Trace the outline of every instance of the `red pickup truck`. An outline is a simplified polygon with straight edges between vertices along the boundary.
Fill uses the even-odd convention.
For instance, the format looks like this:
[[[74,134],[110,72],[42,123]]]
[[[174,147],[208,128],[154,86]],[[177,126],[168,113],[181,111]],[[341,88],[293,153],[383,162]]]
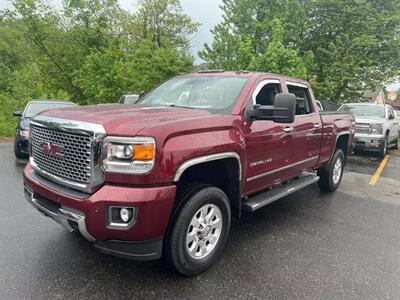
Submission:
[[[351,113],[320,113],[310,86],[303,80],[268,73],[207,71],[180,76],[170,79],[142,97],[137,104],[124,106],[118,105],[89,106],[47,111],[31,120],[30,147],[30,162],[24,170],[25,198],[43,214],[52,218],[70,231],[77,230],[103,252],[130,259],[147,260],[165,258],[175,270],[184,275],[193,275],[208,269],[222,253],[228,238],[232,218],[239,219],[242,211],[253,211],[315,182],[325,191],[334,191],[340,183],[347,154],[351,151],[355,122]]]

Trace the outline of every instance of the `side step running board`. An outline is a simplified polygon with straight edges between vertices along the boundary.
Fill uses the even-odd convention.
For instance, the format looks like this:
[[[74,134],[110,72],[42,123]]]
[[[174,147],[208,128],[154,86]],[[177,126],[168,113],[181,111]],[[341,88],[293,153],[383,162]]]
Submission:
[[[307,173],[306,175],[302,175],[297,179],[292,180],[288,183],[278,186],[266,191],[261,193],[242,201],[242,207],[244,210],[252,212],[262,207],[282,198],[295,192],[301,189],[318,181],[319,177],[312,173]]]

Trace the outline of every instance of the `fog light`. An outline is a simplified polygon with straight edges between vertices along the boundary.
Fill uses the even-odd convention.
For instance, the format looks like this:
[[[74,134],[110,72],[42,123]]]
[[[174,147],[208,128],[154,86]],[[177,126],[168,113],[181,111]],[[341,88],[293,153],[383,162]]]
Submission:
[[[120,217],[123,222],[127,223],[129,221],[130,217],[130,211],[126,208],[122,208],[120,211]]]
[[[128,207],[110,206],[108,212],[108,226],[112,228],[119,229],[126,229],[130,228],[133,224],[135,220],[135,207]]]

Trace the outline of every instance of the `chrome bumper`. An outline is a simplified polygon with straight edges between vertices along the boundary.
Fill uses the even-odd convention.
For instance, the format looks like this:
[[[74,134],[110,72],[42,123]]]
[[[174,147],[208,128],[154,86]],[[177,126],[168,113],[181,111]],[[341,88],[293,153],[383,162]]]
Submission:
[[[25,186],[24,189],[24,194],[27,201],[40,212],[46,216],[50,217],[55,221],[63,226],[67,231],[72,232],[78,229],[81,234],[89,241],[94,242],[95,240],[88,232],[86,228],[85,219],[85,215],[81,212],[77,210],[60,205],[45,198],[38,195]]]
[[[353,147],[354,149],[375,150],[379,150],[383,147],[384,141],[384,136],[376,135],[355,135],[353,142]]]

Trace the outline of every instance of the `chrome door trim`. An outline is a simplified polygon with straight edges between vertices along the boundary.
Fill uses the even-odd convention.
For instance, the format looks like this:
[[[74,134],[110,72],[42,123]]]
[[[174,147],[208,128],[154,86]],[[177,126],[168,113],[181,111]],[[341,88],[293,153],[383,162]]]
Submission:
[[[257,85],[257,86],[252,95],[252,100],[254,105],[256,105],[256,97],[261,90],[264,86],[271,83],[278,84],[280,85],[281,92],[282,90],[282,86],[280,80],[276,79],[267,79],[262,81]]]
[[[286,85],[288,86],[288,85],[304,88],[309,89],[309,88],[306,84],[295,82],[290,81],[286,81]]]
[[[247,180],[245,181],[249,182],[266,176],[282,171],[295,166],[300,165],[307,162],[318,159],[319,156],[314,156],[304,160],[278,168],[267,172],[263,173],[247,178]]]
[[[242,176],[242,168],[240,156],[235,152],[221,152],[223,153],[214,154],[203,156],[202,156],[188,160],[181,164],[177,169],[175,173],[173,181],[177,183],[180,179],[185,170],[195,165],[212,161],[224,159],[229,158],[233,158],[237,160],[239,165],[239,180],[241,180]]]

